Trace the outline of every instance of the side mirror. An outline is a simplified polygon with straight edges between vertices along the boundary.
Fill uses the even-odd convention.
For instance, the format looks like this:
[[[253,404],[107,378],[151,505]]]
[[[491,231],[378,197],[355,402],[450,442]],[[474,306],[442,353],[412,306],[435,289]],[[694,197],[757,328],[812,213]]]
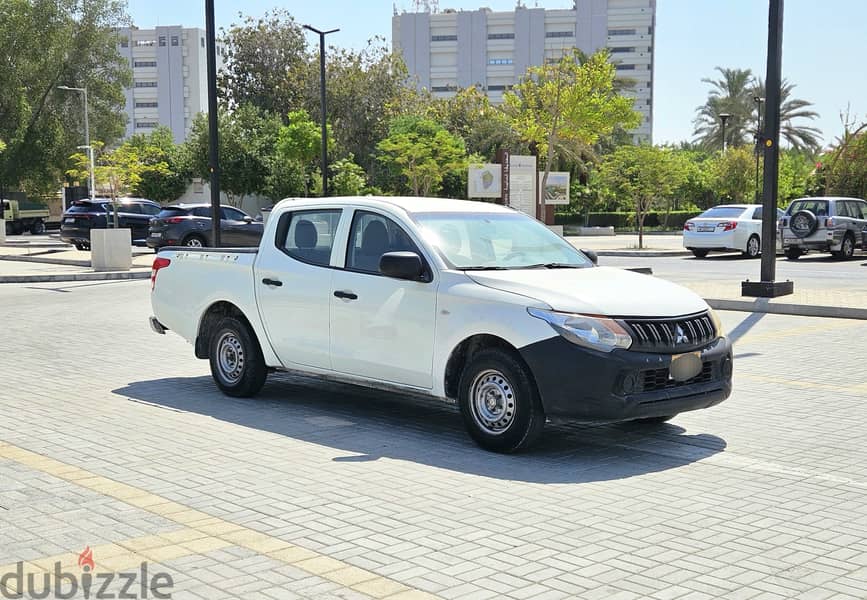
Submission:
[[[579,249],[583,254],[589,258],[594,265],[598,265],[598,256],[595,251],[588,249]]]
[[[249,215],[245,215],[243,219],[245,223],[252,223],[254,219],[250,216]]]
[[[379,267],[381,273],[386,276],[400,279],[413,280],[417,280],[421,277],[424,268],[420,256],[414,252],[400,251],[402,252],[389,252],[382,255],[380,260]]]

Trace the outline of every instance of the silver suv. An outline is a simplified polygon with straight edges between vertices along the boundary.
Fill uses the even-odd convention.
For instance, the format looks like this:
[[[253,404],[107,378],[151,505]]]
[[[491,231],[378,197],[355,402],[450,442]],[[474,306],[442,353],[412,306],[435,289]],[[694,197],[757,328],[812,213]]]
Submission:
[[[779,223],[781,232],[782,248],[787,258],[794,260],[798,258],[809,250],[815,250],[832,253],[836,258],[845,260],[851,258],[856,247],[862,247],[862,232],[867,226],[867,201],[851,198],[821,197],[799,199],[792,202]]]

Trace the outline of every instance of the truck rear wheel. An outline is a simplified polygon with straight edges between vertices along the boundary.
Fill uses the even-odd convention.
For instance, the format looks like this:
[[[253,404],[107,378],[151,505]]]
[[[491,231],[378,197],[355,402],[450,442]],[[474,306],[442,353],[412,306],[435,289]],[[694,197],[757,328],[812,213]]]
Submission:
[[[37,235],[41,234],[45,232],[45,226],[42,220],[37,220],[31,224],[30,229],[30,233],[33,235]]]
[[[530,446],[541,433],[545,423],[545,416],[536,385],[523,363],[512,353],[500,348],[487,348],[473,355],[464,369],[459,384],[459,403],[462,416],[469,434],[479,446],[495,452],[508,453]]]
[[[264,385],[267,374],[267,368],[256,336],[247,324],[234,317],[224,317],[214,328],[210,343],[209,359],[212,376],[216,384],[225,394],[235,397],[250,397],[256,395]]]

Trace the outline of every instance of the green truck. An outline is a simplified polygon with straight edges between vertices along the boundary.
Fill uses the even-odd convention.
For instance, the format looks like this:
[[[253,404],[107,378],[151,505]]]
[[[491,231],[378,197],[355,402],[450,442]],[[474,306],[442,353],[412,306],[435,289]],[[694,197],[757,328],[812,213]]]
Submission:
[[[42,234],[45,230],[45,225],[50,215],[49,208],[42,204],[24,200],[2,199],[2,216],[5,220],[6,235],[15,235],[28,231],[32,234]]]

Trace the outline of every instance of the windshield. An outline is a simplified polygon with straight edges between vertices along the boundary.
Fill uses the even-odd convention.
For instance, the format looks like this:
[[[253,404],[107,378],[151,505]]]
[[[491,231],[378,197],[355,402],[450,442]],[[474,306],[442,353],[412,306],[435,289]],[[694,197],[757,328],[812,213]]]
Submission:
[[[822,200],[806,199],[793,201],[788,210],[788,214],[792,215],[801,210],[810,210],[814,215],[821,216],[825,216],[829,215],[828,204],[828,200]]]
[[[745,207],[736,207],[718,206],[710,209],[699,215],[699,218],[737,218],[745,211]]]
[[[427,213],[414,215],[416,220],[422,228],[426,240],[435,247],[453,268],[464,270],[575,267],[580,268],[592,266],[592,262],[567,242],[534,219],[519,213],[463,213]]]

